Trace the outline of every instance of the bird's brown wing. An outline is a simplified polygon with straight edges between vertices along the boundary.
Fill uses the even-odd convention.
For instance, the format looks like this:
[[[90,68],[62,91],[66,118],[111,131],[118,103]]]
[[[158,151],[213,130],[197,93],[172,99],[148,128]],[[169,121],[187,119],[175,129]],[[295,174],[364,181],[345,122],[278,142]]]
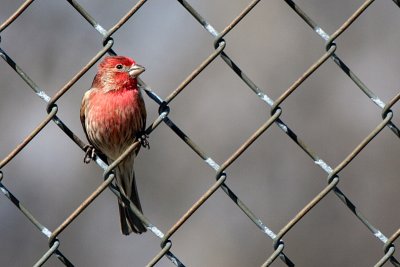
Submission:
[[[139,110],[139,116],[136,116],[136,121],[133,123],[135,123],[137,127],[135,127],[139,130],[135,135],[135,139],[141,137],[139,138],[143,138],[144,133],[145,135],[146,123],[147,114],[146,111],[145,104],[140,91],[139,92],[139,100],[138,98],[139,104],[138,102]],[[139,152],[141,146],[140,146],[136,149],[135,154],[137,155]]]
[[[84,95],[82,99],[82,102],[80,110],[80,118],[83,129],[87,139],[90,145],[96,150],[96,154],[105,162],[107,163],[107,159],[106,155],[103,154],[101,150],[92,143],[88,136],[85,121],[86,120],[85,113],[85,108],[87,105],[87,100],[89,96],[93,89],[92,87],[91,89],[87,90]]]
[[[141,104],[140,105],[141,121],[142,126],[140,130],[144,132],[146,127],[146,121],[147,115],[144,101],[141,95],[140,100]]]
[[[87,102],[88,95],[90,90],[86,91],[82,99],[82,101],[80,111],[80,118],[83,129],[86,136],[89,141],[89,139],[87,133],[85,122],[85,108],[87,104],[86,102]]]

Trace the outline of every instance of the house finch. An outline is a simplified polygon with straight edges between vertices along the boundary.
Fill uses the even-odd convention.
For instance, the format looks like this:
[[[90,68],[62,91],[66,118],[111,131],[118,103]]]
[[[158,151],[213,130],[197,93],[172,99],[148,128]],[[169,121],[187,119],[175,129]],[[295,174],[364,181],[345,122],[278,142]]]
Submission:
[[[109,164],[117,159],[144,131],[146,119],[146,113],[145,104],[137,85],[137,78],[145,69],[130,58],[121,56],[114,56],[110,57],[106,57],[100,64],[96,75],[93,81],[91,89],[87,91],[84,95],[80,112],[80,116],[83,127],[88,140],[95,150],[99,152],[105,156]],[[116,184],[120,191],[126,194],[141,212],[141,207],[135,182],[135,178],[133,166],[135,157],[139,151],[140,145],[137,150],[133,152],[129,155],[115,168]],[[139,234],[146,231],[146,228],[137,216],[118,198],[122,234],[129,235],[132,231]]]

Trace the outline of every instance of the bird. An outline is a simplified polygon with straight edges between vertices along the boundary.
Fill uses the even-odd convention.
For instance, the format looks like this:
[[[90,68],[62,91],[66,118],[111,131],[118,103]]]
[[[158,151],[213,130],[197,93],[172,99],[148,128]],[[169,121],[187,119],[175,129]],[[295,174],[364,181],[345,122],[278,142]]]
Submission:
[[[144,67],[136,63],[132,58],[123,56],[106,56],[99,65],[97,73],[94,78],[91,88],[85,92],[82,101],[80,112],[80,118],[85,133],[91,147],[101,158],[105,158],[109,164],[116,160],[131,144],[140,139],[145,129],[146,119],[146,110],[144,101],[139,88],[137,79],[139,75],[145,71]],[[132,152],[115,167],[115,181],[117,188],[127,196],[138,209],[142,212],[141,206],[135,180],[134,165],[134,161],[139,151],[140,145],[138,148]],[[133,232],[139,234],[146,232],[146,227],[142,222],[121,199],[118,198],[118,202],[122,235],[128,235]]]

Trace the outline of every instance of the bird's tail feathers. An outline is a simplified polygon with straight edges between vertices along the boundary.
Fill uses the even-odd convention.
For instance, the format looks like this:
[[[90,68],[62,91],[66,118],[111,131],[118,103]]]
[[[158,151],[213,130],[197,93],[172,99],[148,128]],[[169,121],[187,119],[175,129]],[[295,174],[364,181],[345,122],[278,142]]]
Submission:
[[[135,176],[133,168],[133,159],[134,157],[133,154],[131,160],[129,157],[120,163],[116,168],[116,183],[120,191],[124,193],[138,209],[141,213],[142,210],[136,186],[135,180]],[[121,226],[121,230],[124,235],[128,235],[132,232],[139,234],[147,231],[146,226],[142,222],[128,206],[127,207],[119,198],[118,202],[120,215]]]

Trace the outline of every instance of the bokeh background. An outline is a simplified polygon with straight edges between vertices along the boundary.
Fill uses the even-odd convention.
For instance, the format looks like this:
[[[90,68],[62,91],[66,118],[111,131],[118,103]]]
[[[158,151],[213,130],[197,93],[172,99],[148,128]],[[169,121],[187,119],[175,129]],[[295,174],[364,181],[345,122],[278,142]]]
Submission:
[[[283,112],[281,117],[307,145],[334,168],[381,122],[381,112],[333,62],[327,61],[282,104]],[[274,124],[227,170],[229,187],[276,233],[318,193],[326,186],[326,174]],[[82,161],[84,154],[54,123],[50,123],[13,161],[3,168],[4,184],[43,224],[53,231],[102,181],[102,171],[94,162],[86,166]],[[42,0],[34,2],[17,20],[2,33],[0,45],[33,80],[51,97],[102,48],[102,37],[65,1]],[[244,20],[225,37],[227,44],[225,51],[272,100],[278,97],[325,52],[323,41],[283,1],[273,0],[260,2]],[[269,116],[269,108],[237,77],[221,58],[216,58],[171,104],[170,118],[211,157],[221,165]],[[114,36],[116,53],[133,57],[148,70],[141,77],[162,98],[167,97],[213,50],[213,39],[177,1],[152,0],[147,2]],[[150,136],[151,150],[142,149],[136,163],[136,176],[145,215],[165,233],[215,181],[215,173],[181,140],[166,125],[162,124]],[[273,251],[272,243],[236,206],[220,189],[172,237],[172,252],[188,266],[260,266]],[[382,244],[331,192],[285,236],[285,253],[299,266],[372,266],[383,256]],[[348,30],[337,39],[337,53],[371,90],[386,103],[399,92],[400,85],[399,68],[400,10],[392,1],[375,1]],[[60,250],[77,266],[144,266],[159,250],[159,239],[150,233],[125,237],[120,234],[117,203],[114,195],[107,189],[59,236],[61,243]],[[340,187],[366,217],[388,237],[400,227],[399,199],[399,140],[387,127],[340,174]],[[0,61],[0,158],[4,157],[31,132],[46,115],[46,106],[5,62]],[[13,205],[4,195],[0,193],[0,260],[2,266],[31,266],[48,250],[47,240]],[[329,34],[333,33],[364,1],[298,0],[297,4]],[[59,109],[58,116],[84,140],[79,117],[81,98],[90,85],[96,71],[94,67],[57,102]],[[247,0],[228,1],[192,0],[191,4],[220,32],[249,4]],[[80,4],[106,29],[114,25],[136,1],[99,1],[79,0]],[[13,13],[22,1],[2,0],[0,10],[1,23]],[[158,106],[145,95],[149,123],[157,117]],[[44,266],[63,266],[54,256]],[[399,125],[399,107],[397,103],[393,121]],[[174,266],[165,257],[157,266]],[[279,259],[272,266],[285,266]]]

